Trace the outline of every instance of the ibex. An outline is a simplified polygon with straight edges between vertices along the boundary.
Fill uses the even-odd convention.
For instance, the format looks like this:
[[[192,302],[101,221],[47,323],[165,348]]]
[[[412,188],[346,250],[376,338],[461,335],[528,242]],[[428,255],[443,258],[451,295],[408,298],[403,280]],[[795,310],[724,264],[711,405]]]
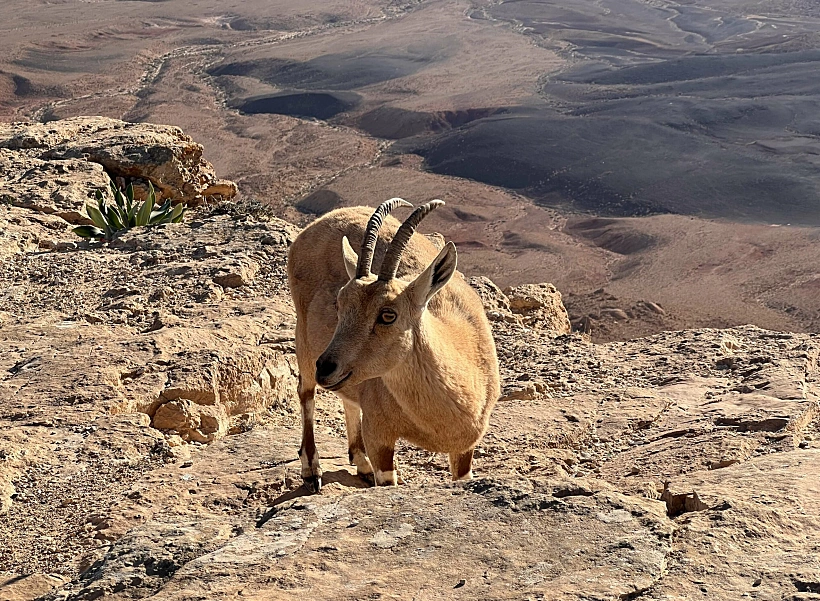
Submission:
[[[473,450],[487,428],[490,413],[499,395],[499,375],[495,346],[481,300],[460,274],[456,274],[457,252],[451,241],[440,251],[425,237],[413,234],[421,219],[444,202],[437,199],[420,206],[401,224],[387,213],[396,208],[412,204],[396,197],[381,204],[372,214],[368,207],[342,208],[326,214],[304,229],[293,242],[288,255],[288,279],[297,314],[295,337],[303,429],[300,455],[304,484],[309,491],[319,492],[322,474],[314,438],[314,393],[317,384],[343,398],[350,460],[359,476],[381,486],[397,484],[394,446],[399,437],[433,452],[448,453],[453,480],[471,479]],[[374,257],[383,257],[378,276],[370,272]],[[358,257],[351,244],[361,245]]]

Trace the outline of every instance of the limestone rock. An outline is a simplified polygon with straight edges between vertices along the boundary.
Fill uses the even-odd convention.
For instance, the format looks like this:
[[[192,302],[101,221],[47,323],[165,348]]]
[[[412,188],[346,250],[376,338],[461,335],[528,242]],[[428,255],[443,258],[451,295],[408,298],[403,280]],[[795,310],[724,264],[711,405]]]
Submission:
[[[175,202],[185,202],[192,206],[201,203],[206,195],[219,195],[228,199],[236,194],[236,185],[216,178],[213,168],[202,156],[203,149],[177,127],[142,123],[132,123],[101,117],[76,117],[47,123],[22,123],[0,124],[0,149],[7,149],[23,156],[46,161],[85,161],[101,165],[110,175],[141,179],[152,182],[163,198],[168,198]]]
[[[510,302],[508,298],[494,282],[485,276],[476,276],[469,279],[469,283],[475,289],[482,301],[487,312],[495,311],[500,312],[510,312]]]
[[[569,333],[571,329],[568,314],[561,300],[561,295],[552,284],[532,284],[509,288],[502,292],[489,278],[482,276],[470,277],[469,282],[482,300],[489,319],[495,322],[506,322],[550,332],[556,336]]]
[[[85,213],[85,203],[94,199],[95,190],[100,190],[105,196],[110,197],[109,178],[101,165],[80,159],[71,159],[48,161],[30,157],[24,154],[0,148],[0,200],[15,205],[58,216],[71,224],[87,224],[92,222]]]
[[[219,405],[201,405],[182,399],[163,403],[154,413],[152,424],[157,429],[176,432],[182,439],[202,443],[207,443],[224,436],[229,428],[229,421],[223,407]]]
[[[69,600],[96,596],[180,599],[203,595],[212,598],[234,598],[250,585],[260,598],[301,599],[308,590],[311,598],[330,599],[338,596],[337,578],[345,582],[348,598],[357,599],[388,591],[396,598],[410,598],[419,590],[451,590],[463,585],[468,598],[483,599],[505,598],[515,591],[549,599],[624,598],[648,588],[661,578],[670,548],[670,527],[661,502],[627,498],[604,491],[555,497],[547,484],[536,489],[525,481],[510,479],[479,479],[461,488],[436,486],[419,495],[402,490],[376,489],[367,492],[366,505],[356,496],[332,490],[307,502],[285,502],[269,508],[252,528],[230,528],[227,521],[213,517],[195,521],[156,519],[120,539],[86,577],[67,590]],[[379,552],[380,575],[358,569],[371,560]],[[293,587],[282,588],[280,579],[296,571],[301,575]],[[403,578],[387,578],[400,569]],[[323,569],[308,569],[318,561]],[[270,579],[269,571],[282,576]]]
[[[669,482],[665,482],[663,490],[661,494],[660,499],[666,503],[667,513],[670,517],[676,517],[684,513],[702,511],[709,509],[708,505],[701,501],[696,491],[688,493],[673,493],[669,488]]]
[[[56,588],[65,584],[67,579],[58,575],[40,574],[17,575],[0,575],[0,597],[5,601],[28,601],[45,596]]]
[[[553,332],[556,336],[571,333],[571,325],[567,311],[563,304],[560,292],[551,284],[543,283],[541,284],[529,284],[507,288],[504,292],[509,299],[511,312],[522,315],[526,325]]]
[[[52,249],[62,242],[76,240],[76,235],[70,232],[68,224],[56,215],[40,214],[9,204],[0,203],[0,259],[4,260],[12,256],[28,252],[35,252],[41,249]]]
[[[143,407],[146,412],[153,414],[152,424],[155,428],[178,434],[184,440],[206,443],[224,437],[232,426],[232,417],[260,413],[270,408],[289,410],[288,397],[294,394],[296,384],[294,359],[277,350],[263,348],[259,349],[234,348],[228,353],[217,353],[213,351],[183,352],[175,356],[174,365],[167,370],[167,382],[156,403]]]
[[[485,276],[475,276],[468,279],[469,283],[478,294],[481,299],[488,317],[492,321],[504,321],[522,324],[522,318],[518,315],[513,314],[510,308],[510,303],[508,298],[494,282]]]
[[[202,191],[202,196],[207,198],[210,197],[219,197],[223,199],[230,199],[236,196],[238,192],[238,188],[235,182],[223,179],[217,179]]]
[[[213,278],[215,283],[224,288],[238,288],[250,284],[254,279],[259,270],[259,266],[256,262],[249,260],[240,260],[230,265],[219,268],[218,272]]]

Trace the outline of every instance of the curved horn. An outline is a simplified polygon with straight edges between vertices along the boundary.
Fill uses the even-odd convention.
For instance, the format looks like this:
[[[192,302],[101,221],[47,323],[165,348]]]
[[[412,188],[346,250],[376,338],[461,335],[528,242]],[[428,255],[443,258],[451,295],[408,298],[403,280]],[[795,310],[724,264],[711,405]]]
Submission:
[[[445,204],[442,200],[436,199],[422,205],[415,209],[411,215],[407,218],[396,233],[384,258],[378,278],[379,280],[388,281],[395,278],[402,255],[413,234],[421,221],[425,217],[433,210]]]
[[[370,218],[367,224],[363,238],[356,274],[356,279],[367,277],[370,273],[374,252],[379,230],[385,217],[395,208],[401,206],[412,207],[412,204],[400,198],[395,197],[388,200],[379,205]]]

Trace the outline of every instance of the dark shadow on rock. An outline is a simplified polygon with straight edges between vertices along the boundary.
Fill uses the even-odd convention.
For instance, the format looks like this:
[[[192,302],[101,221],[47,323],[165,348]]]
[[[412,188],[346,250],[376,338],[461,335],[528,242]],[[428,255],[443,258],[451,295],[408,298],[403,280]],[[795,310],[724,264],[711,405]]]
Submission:
[[[336,483],[349,488],[356,488],[361,489],[370,487],[369,484],[357,476],[344,469],[328,472],[324,472],[322,479],[324,486],[332,483]],[[257,522],[257,528],[267,521],[276,513],[278,506],[288,501],[305,496],[310,496],[314,494],[304,484],[293,490],[284,493],[275,499],[270,508]]]
[[[325,485],[332,483],[337,483],[350,488],[370,488],[369,484],[356,475],[352,474],[348,471],[344,469],[340,469],[332,472],[325,472],[323,475],[323,481]]]

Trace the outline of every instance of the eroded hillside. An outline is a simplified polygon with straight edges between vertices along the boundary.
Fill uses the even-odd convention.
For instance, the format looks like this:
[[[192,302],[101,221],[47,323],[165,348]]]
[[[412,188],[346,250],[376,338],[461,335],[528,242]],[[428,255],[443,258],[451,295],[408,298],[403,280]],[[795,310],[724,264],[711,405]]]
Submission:
[[[493,324],[504,377],[503,395],[476,455],[476,479],[466,484],[450,484],[445,458],[409,446],[397,455],[406,484],[395,488],[367,489],[347,464],[343,414],[332,394],[320,395],[317,436],[327,483],[320,496],[304,496],[298,471],[299,420],[294,391],[293,316],[283,270],[288,247],[298,230],[258,206],[214,200],[195,170],[176,169],[209,200],[180,224],[133,230],[105,244],[79,242],[65,219],[83,221],[83,201],[119,164],[102,165],[87,152],[69,152],[79,137],[56,124],[50,137],[24,143],[12,133],[0,141],[0,157],[9,165],[30,165],[0,175],[0,541],[0,599],[271,599],[411,599],[812,599],[820,597],[820,379],[818,335],[773,332],[753,327],[668,332],[627,342],[595,344],[569,330],[558,293],[549,284],[500,290],[485,279],[473,278]],[[168,170],[185,164],[177,148],[154,129],[112,124],[123,157],[170,156]],[[181,146],[196,154],[198,145],[180,133]],[[139,184],[154,172],[131,172]]]
[[[204,144],[217,171],[241,185],[243,195],[268,202],[280,218],[301,225],[332,207],[375,204],[399,194],[417,201],[442,198],[449,204],[428,222],[458,243],[464,273],[487,275],[502,286],[549,281],[561,288],[573,322],[587,324],[595,341],[625,340],[672,329],[728,327],[750,323],[773,330],[820,332],[817,184],[820,81],[815,75],[820,47],[818,4],[809,0],[598,0],[283,0],[123,2],[119,0],[6,0],[0,4],[0,121],[47,121],[91,114],[138,122],[175,124]],[[664,313],[643,311],[644,301],[656,304]]]

